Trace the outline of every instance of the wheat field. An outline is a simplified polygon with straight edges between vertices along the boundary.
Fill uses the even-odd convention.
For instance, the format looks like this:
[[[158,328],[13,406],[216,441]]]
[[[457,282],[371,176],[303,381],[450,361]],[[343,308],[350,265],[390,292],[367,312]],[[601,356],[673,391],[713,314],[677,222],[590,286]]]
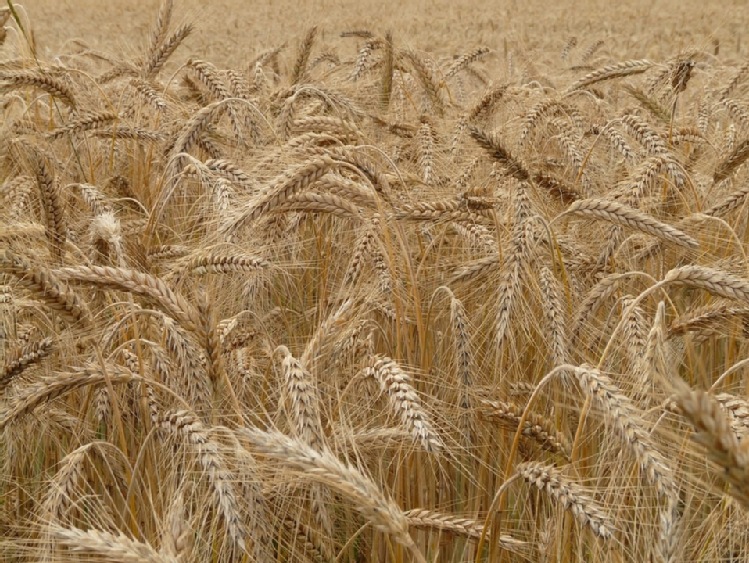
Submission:
[[[749,172],[749,45],[743,41],[749,7],[706,2],[496,2],[418,0],[402,5],[322,0],[303,3],[176,0],[129,2],[7,0],[0,13],[0,561],[316,562],[660,562],[749,561]]]

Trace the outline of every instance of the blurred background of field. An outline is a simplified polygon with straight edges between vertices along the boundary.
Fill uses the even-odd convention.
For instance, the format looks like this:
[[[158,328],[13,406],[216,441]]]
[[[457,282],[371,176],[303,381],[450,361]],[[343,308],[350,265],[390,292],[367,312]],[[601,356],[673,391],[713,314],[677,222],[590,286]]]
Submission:
[[[392,30],[400,40],[427,51],[452,52],[452,45],[485,45],[496,50],[500,57],[506,50],[530,53],[537,57],[558,60],[558,53],[571,35],[605,40],[604,50],[615,58],[669,57],[678,49],[699,48],[713,53],[713,40],[718,39],[722,56],[743,57],[749,50],[749,38],[741,38],[749,24],[749,3],[739,0],[642,0],[619,2],[600,0],[523,1],[419,0],[400,2],[321,0],[294,2],[286,0],[178,0],[175,4],[177,18],[198,23],[198,30],[187,41],[181,54],[200,51],[204,58],[218,64],[239,63],[236,57],[251,57],[256,51],[297,38],[313,23],[321,26],[321,43],[337,44],[340,30],[359,28],[381,31]],[[135,1],[131,0],[27,0],[22,2],[32,19],[39,42],[52,55],[64,50],[64,43],[74,38],[83,38],[92,47],[119,45],[126,54],[140,53],[159,4],[158,0]]]

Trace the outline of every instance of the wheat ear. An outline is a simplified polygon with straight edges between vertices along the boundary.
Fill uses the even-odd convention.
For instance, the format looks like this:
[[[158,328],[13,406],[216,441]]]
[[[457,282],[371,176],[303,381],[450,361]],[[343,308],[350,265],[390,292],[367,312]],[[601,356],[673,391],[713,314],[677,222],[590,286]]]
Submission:
[[[582,487],[568,479],[562,472],[554,467],[538,462],[528,462],[517,465],[516,472],[525,480],[558,501],[565,509],[570,511],[581,524],[590,528],[594,534],[603,539],[611,539],[615,533],[616,529],[611,518],[596,501],[587,495]]]
[[[156,415],[154,422],[161,427],[183,437],[189,445],[195,447],[198,460],[213,489],[216,503],[224,519],[228,533],[235,545],[242,550],[246,550],[246,539],[247,533],[240,515],[238,502],[232,474],[227,468],[218,443],[210,437],[208,430],[194,415],[186,411],[178,411]]]
[[[443,442],[434,429],[430,418],[423,408],[420,400],[410,382],[411,378],[406,374],[394,360],[384,356],[376,356],[373,360],[371,366],[367,368],[365,373],[377,380],[383,392],[387,393],[391,406],[402,422],[426,451],[431,452],[439,451],[443,446]]]
[[[19,279],[20,283],[45,302],[51,308],[59,313],[63,319],[72,324],[77,322],[86,323],[90,322],[90,314],[86,305],[79,295],[66,286],[59,277],[52,272],[41,267],[31,266],[24,260],[9,250],[4,250],[0,255],[0,269],[10,273]]]
[[[674,227],[658,220],[651,216],[622,204],[614,201],[599,199],[587,199],[574,202],[562,215],[578,215],[584,217],[596,217],[615,224],[629,227],[669,241],[680,246],[692,249],[700,246],[697,241]]]
[[[745,508],[749,508],[749,441],[745,440],[739,441],[725,412],[714,398],[703,391],[687,389],[678,394],[675,400],[680,410],[696,429],[694,440],[706,448],[708,457],[723,470],[714,474],[732,486],[729,491]]]
[[[408,520],[394,501],[388,498],[374,482],[352,466],[343,463],[327,450],[317,451],[302,442],[276,432],[265,432],[260,430],[245,428],[238,431],[240,435],[248,440],[259,453],[273,458],[282,464],[299,472],[306,477],[332,488],[354,503],[356,510],[373,526],[380,531],[389,534],[409,551],[418,563],[427,563],[408,532]]]
[[[103,288],[108,288],[130,292],[153,300],[161,306],[188,330],[195,331],[202,323],[201,317],[193,306],[184,297],[170,289],[163,279],[131,269],[99,266],[61,268],[53,272],[62,279],[93,284]]]
[[[668,283],[704,289],[713,294],[732,299],[749,303],[749,282],[745,279],[720,270],[696,265],[688,265],[670,270],[666,275],[661,283]]]
[[[600,407],[607,423],[611,425],[618,434],[625,445],[630,448],[647,479],[665,499],[678,499],[678,488],[672,471],[663,455],[655,447],[650,434],[646,432],[641,423],[642,415],[639,410],[628,397],[624,396],[608,377],[596,369],[589,366],[581,366],[573,370],[581,387]]]
[[[3,413],[3,417],[0,421],[0,432],[13,421],[30,413],[40,405],[58,398],[62,395],[83,387],[94,387],[108,383],[119,384],[142,380],[140,376],[136,375],[125,369],[117,366],[107,366],[109,374],[103,374],[99,368],[91,369],[83,369],[79,372],[58,374],[55,378],[41,381],[25,391],[21,396],[16,398],[12,407]]]
[[[124,563],[178,563],[176,558],[160,553],[151,545],[132,539],[120,533],[116,534],[102,530],[95,529],[83,530],[75,527],[67,528],[56,526],[50,526],[50,531],[57,540],[75,553],[92,555],[101,558],[100,561],[118,561]]]
[[[609,65],[591,72],[575,82],[568,88],[568,92],[584,88],[596,83],[617,78],[628,76],[645,72],[654,64],[650,61],[645,59],[639,60],[629,60]]]
[[[439,530],[463,536],[470,539],[477,540],[481,538],[485,527],[475,520],[449,514],[445,514],[425,509],[412,509],[404,513],[412,527]],[[500,536],[499,543],[503,549],[523,555],[527,555],[528,543],[504,534]]]

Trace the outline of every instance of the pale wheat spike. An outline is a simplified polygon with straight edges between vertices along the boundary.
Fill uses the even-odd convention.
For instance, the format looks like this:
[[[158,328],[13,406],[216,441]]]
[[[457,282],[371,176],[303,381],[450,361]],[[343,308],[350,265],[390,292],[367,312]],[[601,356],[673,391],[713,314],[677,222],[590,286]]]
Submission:
[[[721,99],[725,98],[731,94],[731,93],[740,83],[746,76],[749,69],[749,62],[746,62],[739,67],[734,73],[730,81],[727,82],[725,86],[718,91],[718,98]]]
[[[329,544],[323,534],[303,522],[299,520],[299,515],[295,514],[290,514],[283,518],[282,526],[291,534],[293,538],[291,542],[293,549],[291,553],[293,558],[299,558],[295,550],[301,549],[306,556],[312,556],[301,559],[307,561],[323,562],[334,561],[335,559]]]
[[[56,274],[51,271],[38,266],[31,266],[24,259],[8,250],[3,250],[0,254],[0,270],[11,273],[19,279],[20,284],[24,286],[59,314],[70,324],[80,322],[86,324],[91,321],[89,310],[85,303],[79,295],[71,290]]]
[[[294,67],[291,76],[291,84],[296,84],[302,81],[304,77],[312,48],[317,32],[317,26],[313,26],[308,31],[299,47],[299,49]]]
[[[453,64],[445,71],[444,78],[447,79],[456,75],[474,62],[481,59],[490,53],[491,53],[491,49],[487,47],[479,47],[457,58]]]
[[[479,539],[483,532],[484,526],[477,521],[452,515],[438,513],[427,509],[414,509],[405,512],[404,515],[408,520],[410,526],[420,528],[433,528],[439,530],[447,531],[468,537],[474,539]]]
[[[713,205],[704,212],[706,216],[721,217],[742,206],[746,201],[749,194],[749,185],[745,185],[731,193],[722,200]]]
[[[180,274],[187,273],[200,276],[213,274],[249,273],[270,268],[271,264],[262,257],[242,254],[230,254],[218,251],[207,251],[193,257],[189,256],[180,261],[170,265],[170,270],[163,278],[168,281],[179,278]]]
[[[60,461],[58,469],[49,485],[42,504],[45,516],[52,521],[59,521],[63,518],[66,508],[74,505],[73,494],[83,474],[82,465],[90,449],[94,447],[94,443],[88,443],[70,452]]]
[[[672,470],[663,455],[656,448],[652,438],[642,425],[643,414],[628,397],[622,394],[610,378],[595,368],[583,365],[572,370],[580,386],[600,408],[605,422],[612,426],[624,444],[630,448],[648,482],[666,499],[678,499],[678,488]]]
[[[735,300],[749,303],[749,281],[745,279],[723,271],[697,265],[687,265],[670,270],[664,278],[662,283],[667,283],[703,289],[713,294]]]
[[[221,100],[232,97],[222,78],[218,75],[218,69],[211,63],[196,58],[192,58],[187,62],[187,66],[194,72],[198,79],[211,93],[216,99]]]
[[[315,380],[311,373],[305,370],[300,361],[293,356],[285,346],[280,346],[276,352],[282,356],[282,366],[289,406],[290,422],[294,428],[295,434],[303,441],[316,449],[320,449],[324,444],[319,407],[319,401],[317,385]]]
[[[729,326],[732,319],[749,317],[749,306],[740,306],[731,301],[719,301],[691,309],[672,321],[668,330],[668,338],[675,337],[691,332],[708,332]]]
[[[539,279],[548,329],[551,336],[551,343],[552,359],[555,365],[561,365],[566,363],[568,354],[567,331],[567,321],[562,299],[562,292],[555,277],[549,268],[542,266]]]
[[[359,51],[352,71],[349,77],[349,80],[354,81],[358,80],[362,75],[366,69],[370,60],[371,54],[376,50],[380,48],[384,45],[384,41],[382,39],[374,37],[367,40]]]
[[[190,552],[192,541],[189,525],[185,517],[184,491],[181,488],[177,493],[170,506],[164,524],[165,528],[162,541],[162,551],[178,560],[185,560]]]
[[[525,186],[521,185],[517,191],[514,213],[515,221],[513,225],[511,247],[505,258],[502,268],[497,293],[497,311],[495,317],[495,341],[497,350],[501,350],[510,326],[510,320],[515,304],[517,293],[520,288],[531,244],[526,227],[531,210]]]
[[[578,38],[575,36],[573,36],[568,39],[560,54],[560,57],[563,61],[567,59],[571,51],[576,47],[578,43]]]
[[[604,44],[604,40],[600,39],[593,42],[581,53],[580,58],[581,63],[587,63],[592,57]]]
[[[624,327],[625,350],[629,359],[629,364],[630,368],[638,366],[644,350],[647,336],[648,328],[645,318],[645,314],[641,307],[634,305],[635,298],[626,295],[621,301],[622,311],[628,312],[622,320]]]
[[[734,171],[740,167],[749,157],[749,140],[746,140],[741,143],[723,160],[717,166],[713,174],[713,182],[718,183],[726,179],[732,175]]]
[[[211,437],[209,431],[197,417],[188,411],[177,411],[158,414],[154,423],[160,427],[184,438],[185,442],[196,450],[196,456],[213,489],[216,504],[223,517],[228,534],[236,546],[241,550],[245,551],[247,533],[240,513],[234,480],[234,476],[226,466],[226,461],[221,452],[221,445]]]
[[[57,264],[62,263],[64,257],[66,238],[66,211],[64,205],[64,201],[61,197],[54,166],[50,163],[52,159],[51,155],[24,140],[15,140],[11,146],[13,153],[31,169],[31,173],[35,176],[44,213],[45,227],[45,233],[49,242],[50,252]]]
[[[440,530],[464,536],[468,538],[478,540],[484,532],[484,527],[482,523],[468,518],[438,512],[426,509],[412,509],[404,513],[412,527]],[[499,538],[499,544],[503,549],[527,556],[528,543],[504,534]],[[488,530],[486,534],[490,538]]]
[[[188,330],[194,331],[202,324],[195,307],[187,301],[185,297],[173,291],[163,279],[131,269],[99,266],[60,268],[53,273],[65,280],[94,284],[100,287],[126,291],[152,299],[161,306]]]
[[[57,98],[67,105],[74,109],[77,107],[76,99],[70,86],[61,80],[43,71],[26,70],[8,71],[0,71],[0,87],[11,86],[31,86],[40,89]]]
[[[110,111],[102,111],[98,112],[90,112],[82,113],[77,117],[68,122],[67,124],[52,131],[46,135],[49,140],[57,139],[67,134],[76,133],[98,128],[118,119],[118,115]]]
[[[611,146],[629,162],[633,162],[636,158],[636,154],[624,137],[616,128],[610,125],[603,126],[595,126],[592,128],[592,132],[604,136],[610,142]]]
[[[724,106],[728,111],[729,115],[731,116],[738,127],[742,129],[749,127],[749,112],[743,103],[735,99],[725,98],[720,101],[720,105]]]
[[[422,172],[422,181],[428,185],[432,184],[434,167],[434,158],[436,139],[436,133],[432,125],[426,117],[422,117],[422,123],[418,131],[418,145],[417,143],[418,153],[417,160]]]
[[[630,60],[624,61],[603,67],[587,74],[568,87],[568,92],[587,87],[593,84],[613,79],[642,73],[648,70],[654,64],[650,61],[645,59],[639,60]]]
[[[659,541],[656,550],[656,555],[659,559],[659,563],[676,563],[679,549],[679,540],[678,529],[680,518],[679,510],[677,502],[668,502],[666,506],[661,510],[660,515]]]
[[[349,209],[353,210],[362,207],[369,209],[376,209],[378,205],[377,198],[371,189],[363,183],[352,181],[338,174],[330,174],[325,176],[316,182],[315,188],[326,195],[334,196],[346,200],[345,209]]]
[[[359,513],[376,529],[390,535],[399,543],[408,549],[418,563],[426,563],[424,556],[419,550],[408,532],[408,521],[401,510],[373,481],[351,465],[344,464],[328,450],[317,451],[302,442],[275,432],[264,432],[257,429],[243,428],[238,430],[239,435],[247,439],[258,452],[273,458],[283,465],[299,472],[306,477],[334,489],[346,499],[352,502]]]
[[[668,368],[664,348],[666,344],[665,308],[665,304],[662,300],[658,305],[652,326],[649,331],[645,343],[644,351],[638,363],[636,364],[640,379],[638,386],[641,391],[641,395],[646,398],[649,396],[648,389],[653,390],[653,382],[649,374],[653,373],[658,376],[662,383],[668,380]]]
[[[225,225],[222,230],[227,234],[237,231],[247,224],[251,223],[288,200],[294,194],[305,190],[313,183],[329,172],[337,170],[343,165],[339,162],[327,157],[307,161],[297,168],[284,172],[273,180],[270,185],[241,215]]]
[[[189,333],[171,317],[163,314],[160,317],[163,324],[163,330],[160,325],[155,329],[160,338],[164,339],[166,349],[176,362],[176,371],[180,376],[167,381],[171,386],[176,388],[183,394],[191,398],[191,404],[196,405],[196,410],[200,413],[207,411],[210,404],[210,390],[209,381],[206,376],[202,357],[200,353],[200,343],[195,341],[195,335]]]
[[[388,30],[384,40],[384,49],[381,80],[381,86],[379,100],[380,110],[387,110],[392,95],[394,66],[395,58],[394,54],[395,52],[392,33]]]
[[[359,278],[365,265],[367,256],[371,254],[376,243],[375,239],[375,235],[372,229],[366,228],[353,246],[353,250],[349,264],[344,274],[342,284],[344,286],[353,286]]]
[[[562,456],[569,460],[571,456],[572,447],[569,439],[562,433],[556,430],[550,422],[541,415],[531,412],[525,421],[522,431],[522,435],[535,441],[544,449]],[[507,402],[482,399],[484,415],[491,420],[496,420],[516,431],[524,410],[513,403]]]
[[[332,194],[323,194],[311,192],[293,194],[287,201],[285,201],[272,211],[281,213],[288,212],[319,213],[325,213],[336,216],[350,219],[359,220],[363,219],[360,208],[346,199]]]
[[[168,38],[162,41],[160,45],[150,51],[142,65],[141,76],[146,79],[153,77],[158,73],[169,58],[184,40],[193,30],[192,24],[185,24],[179,28]]]
[[[467,112],[465,116],[465,121],[468,122],[473,121],[484,114],[488,113],[493,109],[497,102],[501,100],[505,95],[509,87],[509,83],[506,83],[490,87],[478,101]]]
[[[6,365],[6,355],[11,343],[17,340],[17,317],[16,310],[12,288],[8,285],[0,283],[0,365]]]
[[[563,104],[557,99],[551,98],[539,101],[528,110],[523,117],[521,123],[518,144],[522,147],[530,137],[532,131],[540,118],[558,108],[564,110]]]
[[[66,546],[74,553],[96,556],[99,561],[116,561],[124,563],[177,563],[178,559],[159,552],[150,544],[132,539],[121,533],[112,533],[104,530],[94,529],[85,530],[73,527],[69,528],[53,525],[48,529],[60,543]]]
[[[745,508],[749,506],[749,449],[747,440],[739,441],[725,413],[714,398],[703,391],[687,389],[678,394],[675,401],[683,415],[690,421],[697,431],[692,438],[706,448],[708,457],[723,470],[714,474],[720,479],[731,485],[729,493],[737,499]]]
[[[56,377],[43,380],[24,390],[23,394],[15,399],[14,405],[3,413],[3,417],[0,421],[0,432],[13,421],[30,413],[43,403],[51,401],[62,395],[83,387],[95,387],[109,383],[119,384],[142,380],[142,378],[121,367],[110,365],[107,366],[108,375],[104,374],[99,367],[93,368],[85,368],[73,373],[58,373]]]
[[[458,398],[459,413],[463,443],[469,445],[473,442],[476,435],[476,430],[473,421],[473,403],[471,394],[474,378],[474,360],[466,312],[462,303],[447,286],[442,286],[435,291],[442,290],[446,292],[450,301],[450,318],[452,326],[452,338],[456,367],[457,382],[459,387]]]
[[[486,224],[491,224],[492,208],[481,209],[471,208],[465,199],[457,199],[429,201],[406,205],[399,208],[394,215],[396,219],[408,221],[428,221],[441,222],[445,221],[480,222]]]
[[[375,356],[372,360],[370,366],[366,368],[365,374],[374,378],[380,385],[381,390],[387,394],[391,406],[395,414],[400,418],[400,422],[411,432],[413,437],[427,452],[437,452],[444,447],[442,440],[434,429],[431,419],[422,406],[421,401],[410,383],[411,379],[394,360],[384,356]]]
[[[9,385],[11,381],[32,365],[39,362],[50,354],[53,343],[53,339],[50,336],[45,339],[28,344],[15,350],[10,350],[5,359],[4,365],[0,366],[0,393],[4,392],[5,388]]]
[[[583,155],[580,149],[576,134],[570,125],[565,119],[557,118],[553,118],[549,122],[558,132],[553,138],[559,143],[575,175],[580,174],[584,185],[587,181],[585,172],[583,168]]]
[[[596,217],[620,225],[629,227],[669,241],[680,246],[692,249],[698,247],[699,243],[694,239],[676,228],[640,211],[617,202],[603,199],[588,199],[574,202],[563,214]]]
[[[538,462],[527,462],[518,465],[515,472],[528,482],[547,494],[561,504],[565,510],[569,510],[582,526],[588,526],[594,534],[603,539],[611,539],[617,531],[612,519],[594,499],[579,485],[563,475],[561,471],[555,467]]]
[[[630,134],[647,149],[649,153],[655,155],[667,153],[667,147],[665,142],[661,137],[646,121],[636,114],[632,112],[627,112],[620,120]]]
[[[652,115],[658,119],[662,124],[669,124],[670,120],[670,111],[666,108],[652,95],[641,89],[628,84],[623,84],[622,87],[624,91],[634,98],[638,103]]]
[[[749,401],[731,394],[725,393],[721,393],[715,396],[716,400],[729,416],[732,429],[741,437],[749,428]]]
[[[173,10],[173,0],[163,0],[159,8],[156,23],[151,35],[150,50],[152,51],[162,43],[166,37],[167,31],[170,24]]]
[[[197,312],[201,321],[198,330],[205,355],[207,375],[215,392],[219,383],[225,376],[225,368],[223,356],[223,351],[217,328],[217,320],[214,306],[207,294],[203,290],[199,290],[197,297]]]
[[[338,331],[351,320],[353,301],[352,299],[344,299],[325,319],[316,329],[312,337],[309,339],[299,360],[302,366],[308,370],[312,370],[321,355],[322,345],[325,340],[338,335]]]
[[[170,156],[189,151],[198,141],[203,132],[207,129],[211,122],[219,116],[222,112],[227,103],[225,100],[218,100],[198,110],[185,124],[176,137],[169,151]]]
[[[299,118],[289,122],[290,130],[296,134],[309,132],[320,133],[329,133],[342,141],[347,139],[356,140],[361,138],[361,131],[355,123],[338,117],[314,115]]]
[[[132,127],[121,124],[109,127],[105,127],[91,131],[92,136],[108,139],[123,139],[138,140],[153,143],[161,142],[165,137],[161,132],[149,130],[138,127]]]
[[[438,116],[442,116],[445,108],[445,105],[440,94],[441,90],[441,82],[432,70],[426,59],[413,50],[408,50],[400,53],[401,58],[407,59],[410,63],[429,98],[433,109]]]
[[[234,163],[226,159],[209,159],[203,163],[208,170],[215,173],[240,186],[250,188],[254,188],[254,182],[251,177]]]
[[[481,148],[485,150],[489,155],[503,165],[509,175],[522,182],[527,182],[530,178],[530,174],[524,165],[504,147],[497,137],[489,134],[471,125],[469,129],[471,136]]]

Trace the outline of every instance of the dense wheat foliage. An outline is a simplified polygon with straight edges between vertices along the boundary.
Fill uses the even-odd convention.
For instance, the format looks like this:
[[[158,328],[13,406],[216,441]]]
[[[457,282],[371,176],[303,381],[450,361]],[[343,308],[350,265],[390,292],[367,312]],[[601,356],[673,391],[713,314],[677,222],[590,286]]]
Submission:
[[[119,22],[129,48],[67,36],[46,48],[43,27],[19,4],[0,7],[0,502],[1,561],[299,562],[742,561],[749,559],[749,257],[749,66],[738,35],[722,26],[695,39],[686,32],[671,41],[651,29],[649,44],[601,30],[572,35],[561,24],[534,43],[525,24],[468,28],[459,11],[434,16],[445,43],[388,19],[350,28],[329,9],[300,29],[280,26],[242,53],[219,41],[201,50],[199,17],[168,0],[137,14],[149,27]]]

